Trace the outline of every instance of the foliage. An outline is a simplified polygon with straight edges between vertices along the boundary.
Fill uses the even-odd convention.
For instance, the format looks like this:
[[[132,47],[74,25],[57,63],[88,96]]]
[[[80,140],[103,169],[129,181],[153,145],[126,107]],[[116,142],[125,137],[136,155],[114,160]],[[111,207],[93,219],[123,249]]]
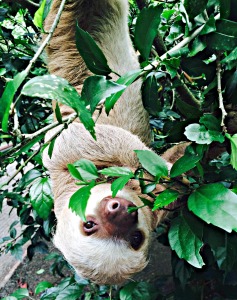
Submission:
[[[47,282],[41,282],[36,288],[35,294],[43,292],[40,299],[106,299],[110,298],[117,299],[168,299],[235,299],[237,292],[237,258],[236,254],[237,238],[236,188],[237,180],[236,166],[237,128],[236,108],[237,84],[237,5],[235,0],[185,0],[181,1],[152,1],[139,13],[135,1],[131,1],[130,30],[136,48],[140,53],[141,69],[126,74],[114,82],[106,77],[111,71],[102,52],[88,33],[77,27],[77,47],[88,67],[94,75],[86,79],[81,95],[64,79],[46,74],[43,55],[39,56],[29,72],[27,66],[38,49],[39,33],[28,10],[16,3],[0,4],[1,55],[0,66],[0,90],[1,152],[2,176],[7,165],[16,162],[16,172],[1,188],[0,204],[6,199],[9,206],[16,210],[21,225],[25,225],[19,235],[15,228],[17,221],[11,225],[8,236],[1,238],[1,252],[10,252],[18,258],[22,256],[22,246],[30,240],[28,255],[31,260],[36,251],[47,252],[47,246],[41,239],[49,240],[56,221],[52,209],[52,197],[47,172],[42,165],[41,154],[45,147],[43,141],[46,126],[51,122],[50,98],[69,105],[75,110],[74,116],[65,120],[56,112],[58,123],[63,123],[65,128],[77,116],[94,137],[94,122],[91,116],[98,104],[104,104],[108,114],[127,87],[138,78],[143,78],[142,90],[144,105],[151,115],[151,123],[154,139],[152,147],[160,155],[168,148],[182,141],[191,142],[182,157],[175,162],[168,174],[166,163],[152,151],[135,151],[143,168],[133,172],[125,168],[114,167],[98,171],[90,161],[82,160],[68,166],[69,171],[81,187],[70,199],[70,208],[84,218],[86,204],[93,186],[114,177],[112,188],[113,197],[132,178],[138,180],[143,192],[154,198],[153,211],[168,205],[171,214],[163,226],[163,232],[159,239],[167,242],[173,251],[172,259],[175,288],[168,297],[147,283],[131,283],[121,288],[97,287],[76,277],[66,278],[56,288]],[[42,25],[51,1],[44,1],[34,20],[36,25],[43,30]],[[28,290],[18,290],[7,299],[21,299],[28,296]],[[156,195],[154,190],[157,183],[165,186],[167,190]],[[145,172],[150,173],[153,179],[149,181],[144,180]],[[52,155],[54,138],[48,142]],[[81,199],[79,205],[74,205],[79,192]],[[137,1],[140,6],[146,6],[146,1]],[[14,182],[15,176],[20,173],[21,177]],[[172,203],[178,198],[177,205]]]

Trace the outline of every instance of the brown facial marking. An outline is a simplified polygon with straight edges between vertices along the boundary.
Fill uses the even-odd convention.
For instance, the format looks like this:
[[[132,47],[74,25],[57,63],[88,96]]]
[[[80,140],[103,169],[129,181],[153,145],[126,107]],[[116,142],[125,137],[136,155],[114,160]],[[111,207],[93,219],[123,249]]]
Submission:
[[[113,198],[110,196],[103,198],[100,203],[97,210],[98,214],[98,218],[100,219],[101,223],[101,227],[103,228],[103,232],[101,232],[102,236],[107,237],[115,237],[122,238],[126,239],[131,231],[135,229],[137,225],[138,219],[138,215],[137,211],[128,214],[128,207],[136,207],[133,203],[123,198],[117,197]]]

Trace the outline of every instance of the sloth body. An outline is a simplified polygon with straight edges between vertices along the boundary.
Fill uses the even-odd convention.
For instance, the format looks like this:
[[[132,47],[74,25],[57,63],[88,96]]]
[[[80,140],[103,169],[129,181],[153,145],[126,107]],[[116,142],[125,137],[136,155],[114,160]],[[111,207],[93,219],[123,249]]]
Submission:
[[[78,274],[99,284],[119,284],[129,278],[135,273],[140,271],[146,266],[150,234],[164,215],[163,211],[153,212],[145,207],[131,214],[126,211],[129,206],[141,206],[139,186],[133,180],[112,199],[111,192],[111,184],[108,183],[96,186],[92,189],[86,210],[87,223],[83,223],[81,219],[68,208],[69,200],[72,195],[78,188],[67,170],[67,164],[72,163],[82,158],[90,160],[98,167],[125,166],[133,170],[140,165],[133,150],[148,150],[147,146],[150,141],[149,118],[143,107],[140,92],[141,82],[137,81],[127,89],[108,116],[103,112],[99,117],[95,127],[97,140],[95,141],[79,121],[75,121],[57,137],[51,160],[45,150],[43,158],[44,164],[48,169],[52,180],[57,227],[54,238],[54,242]],[[81,28],[89,32],[99,45],[106,57],[111,69],[122,75],[129,71],[140,68],[130,39],[127,25],[128,5],[127,0],[71,0],[67,2],[59,24],[47,50],[48,56],[48,65],[50,73],[66,78],[80,93],[84,79],[91,75],[87,69],[75,46],[75,24],[77,20]],[[54,19],[61,1],[54,0],[50,13],[46,21],[46,29],[50,27]],[[73,112],[71,108],[61,105],[61,112],[64,117]],[[47,133],[46,140],[50,138],[58,128]]]

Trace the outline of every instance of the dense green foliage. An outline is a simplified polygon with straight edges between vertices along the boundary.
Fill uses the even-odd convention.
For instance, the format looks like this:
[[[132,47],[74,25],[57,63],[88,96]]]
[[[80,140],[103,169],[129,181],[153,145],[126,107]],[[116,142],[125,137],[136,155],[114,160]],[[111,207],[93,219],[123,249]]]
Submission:
[[[154,198],[153,210],[161,209],[178,199],[176,208],[172,209],[169,218],[157,230],[160,241],[172,249],[172,260],[175,288],[165,294],[148,283],[130,283],[122,288],[97,287],[76,277],[64,279],[59,286],[53,288],[49,282],[41,282],[36,288],[36,294],[45,290],[40,299],[109,299],[111,293],[114,299],[236,299],[237,291],[237,194],[237,157],[237,119],[236,115],[237,83],[237,3],[233,0],[186,0],[181,1],[136,1],[131,1],[130,30],[135,47],[140,53],[141,70],[129,72],[114,82],[106,77],[111,71],[105,57],[88,33],[78,27],[76,43],[79,52],[94,75],[85,81],[81,95],[64,79],[47,74],[43,54],[38,56],[32,67],[28,67],[37,50],[40,35],[38,27],[43,31],[43,22],[50,5],[50,1],[44,1],[33,22],[34,8],[21,6],[15,2],[0,4],[0,50],[1,54],[0,67],[0,103],[1,175],[5,175],[5,168],[16,160],[16,173],[1,186],[0,205],[7,198],[7,204],[17,211],[19,219],[10,226],[9,236],[0,238],[2,252],[10,252],[18,258],[22,256],[22,247],[29,239],[32,243],[28,248],[28,256],[31,260],[36,251],[47,252],[47,246],[43,240],[50,240],[55,220],[52,208],[53,203],[48,174],[41,162],[41,154],[45,147],[43,140],[46,126],[52,122],[50,106],[50,98],[69,105],[75,110],[75,115],[63,121],[59,111],[56,112],[58,123],[64,123],[64,129],[77,116],[94,137],[94,124],[92,114],[101,100],[106,99],[103,104],[108,114],[126,88],[139,77],[143,78],[142,92],[144,105],[151,115],[151,124],[154,140],[152,145],[157,154],[162,154],[165,150],[182,141],[191,141],[184,155],[173,166],[169,174],[164,161],[155,153],[148,151],[135,151],[143,168],[133,173],[125,168],[109,168],[98,171],[90,161],[82,160],[68,166],[70,173],[82,186],[70,200],[70,208],[83,218],[91,187],[100,184],[99,175],[118,178],[112,184],[113,196],[132,178],[139,180],[143,192]],[[156,183],[164,184],[168,189],[157,196],[152,193]],[[18,290],[11,299],[21,299],[28,296],[28,290]],[[152,183],[144,184],[143,169],[155,177]],[[55,272],[60,273],[63,262],[57,257],[53,266]],[[24,226],[23,232],[17,232],[15,228],[18,220]],[[49,153],[52,154],[55,137],[49,141]],[[80,206],[74,205],[79,193],[81,198]],[[20,173],[21,177],[15,180],[15,176]],[[29,171],[25,172],[25,166],[29,166]]]

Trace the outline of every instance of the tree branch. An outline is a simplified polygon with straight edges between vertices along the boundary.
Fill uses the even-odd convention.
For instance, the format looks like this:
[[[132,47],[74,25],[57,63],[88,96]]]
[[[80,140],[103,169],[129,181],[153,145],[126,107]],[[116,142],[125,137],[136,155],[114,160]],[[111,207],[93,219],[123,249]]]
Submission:
[[[221,124],[221,126],[225,126],[224,122],[225,118],[227,115],[227,113],[224,106],[223,99],[222,91],[221,80],[221,69],[220,56],[220,52],[218,52],[217,57],[217,67],[216,71],[217,79],[217,89],[219,101],[219,107],[222,113]]]

